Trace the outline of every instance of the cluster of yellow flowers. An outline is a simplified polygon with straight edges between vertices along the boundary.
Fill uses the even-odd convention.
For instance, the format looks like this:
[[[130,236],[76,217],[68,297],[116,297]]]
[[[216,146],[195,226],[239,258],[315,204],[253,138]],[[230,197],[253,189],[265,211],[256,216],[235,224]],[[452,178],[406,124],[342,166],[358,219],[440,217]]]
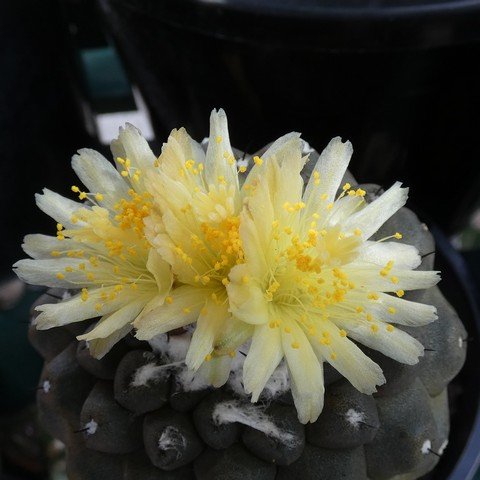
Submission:
[[[16,273],[28,283],[75,290],[71,299],[38,307],[37,328],[45,329],[99,317],[96,327],[78,338],[88,340],[92,354],[99,358],[134,328],[139,339],[149,340],[162,333],[191,324],[194,328],[185,362],[188,368],[200,371],[215,387],[225,383],[240,345],[249,349],[243,367],[244,391],[257,401],[268,379],[283,360],[287,364],[295,403],[301,422],[316,421],[323,407],[323,362],[328,362],[362,392],[369,394],[385,381],[382,371],[352,340],[359,342],[405,364],[414,364],[423,353],[423,345],[394,325],[423,325],[436,319],[435,307],[403,300],[404,290],[432,287],[439,279],[437,272],[413,270],[421,263],[417,248],[400,242],[400,232],[379,241],[368,240],[406,201],[408,191],[397,183],[369,204],[365,199],[366,192],[342,181],[352,153],[352,145],[335,137],[321,154],[306,185],[300,174],[307,160],[299,133],[290,133],[275,141],[261,157],[253,157],[250,171],[239,165],[230,145],[226,115],[222,110],[212,112],[207,152],[182,129],[173,130],[158,159],[135,127],[127,125],[111,145],[116,167],[95,151],[84,149],[73,157],[72,166],[87,191],[72,185],[72,190],[84,203],[75,202],[46,189],[37,198],[38,207],[57,222],[57,236],[27,235],[23,250],[33,258],[15,263]]]

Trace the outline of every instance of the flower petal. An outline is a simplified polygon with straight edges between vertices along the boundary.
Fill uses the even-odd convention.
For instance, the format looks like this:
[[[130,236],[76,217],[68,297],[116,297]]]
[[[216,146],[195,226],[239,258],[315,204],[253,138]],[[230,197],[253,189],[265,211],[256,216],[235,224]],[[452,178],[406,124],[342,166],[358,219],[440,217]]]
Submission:
[[[437,284],[440,280],[439,271],[429,271],[407,270],[393,268],[386,277],[381,275],[378,267],[370,264],[365,264],[353,263],[342,267],[347,274],[349,279],[360,289],[371,291],[394,292],[398,290],[408,290],[425,289]]]
[[[401,188],[401,183],[397,182],[379,197],[369,204],[364,208],[351,216],[344,223],[342,228],[346,231],[352,231],[357,228],[360,229],[362,238],[367,239],[371,237],[382,225],[406,203],[408,195],[408,188]]]
[[[57,222],[67,227],[73,227],[74,225],[71,221],[72,215],[80,209],[84,207],[83,204],[74,201],[64,197],[46,188],[43,190],[43,194],[35,194],[36,203],[40,210],[41,210],[52,218]],[[79,221],[75,225],[80,226],[84,224]]]
[[[216,388],[219,388],[225,384],[229,378],[232,362],[232,358],[228,355],[221,355],[223,356],[213,357],[209,362],[204,362],[198,371],[198,374],[209,384]]]
[[[236,318],[250,324],[262,324],[268,322],[268,307],[267,302],[264,297],[264,292],[255,281],[249,279],[249,271],[247,265],[244,264],[233,267],[229,277],[231,281],[227,286],[227,290],[230,303],[230,310]]]
[[[90,291],[90,297],[88,301],[83,301],[79,294],[65,301],[55,304],[48,304],[37,306],[34,310],[42,312],[36,317],[35,322],[37,329],[42,330],[77,322],[97,317],[99,316],[99,312],[96,307],[95,296],[99,299],[102,289],[98,289],[95,291]],[[101,314],[106,315],[113,312],[121,307],[125,302],[125,298],[119,295],[116,299],[106,302],[101,311]]]
[[[391,323],[412,326],[422,326],[430,323],[438,318],[435,306],[405,300],[389,295],[380,293],[378,300],[369,305],[369,310],[375,318],[380,318]]]
[[[92,193],[103,193],[103,200],[98,203],[112,211],[114,210],[114,205],[122,198],[129,198],[128,193],[128,185],[115,168],[104,156],[94,150],[88,149],[81,149],[72,159],[72,167],[82,182],[88,189]]]
[[[402,243],[394,242],[374,242],[366,241],[357,258],[356,261],[373,263],[377,265],[385,265],[392,260],[397,268],[413,269],[417,268],[421,263],[421,257],[416,247]]]
[[[163,298],[167,295],[170,290],[173,280],[171,269],[169,264],[163,260],[159,254],[154,250],[154,249],[150,249],[146,265],[147,270],[154,276],[158,289],[158,296]]]
[[[231,316],[220,332],[218,332],[215,341],[215,352],[222,355],[227,354],[231,354],[250,338],[251,338],[255,327],[232,316]]]
[[[202,288],[185,285],[174,289],[171,293],[171,303],[166,303],[151,311],[147,314],[137,319],[133,324],[137,330],[136,337],[141,340],[148,340],[159,334],[187,325],[196,321],[200,311],[211,294],[211,289]]]
[[[329,143],[319,157],[305,190],[304,197],[304,202],[307,204],[306,211],[310,215],[319,210],[322,203],[321,196],[325,194],[326,198],[324,201],[327,204],[334,201],[336,193],[344,176],[353,152],[352,144],[348,141],[343,144],[340,137],[335,137]],[[315,186],[315,171],[319,174],[319,183]]]
[[[115,159],[119,157],[130,160],[132,168],[139,169],[144,176],[149,170],[153,168],[156,157],[153,153],[146,140],[138,129],[134,126],[128,123],[126,123],[125,127],[119,129],[119,137],[111,142],[111,150]]]
[[[250,348],[244,363],[243,372],[243,379],[245,392],[252,395],[251,401],[256,403],[267,382],[276,368],[283,358],[283,350],[280,330],[278,327],[272,328],[265,324],[256,326],[254,331]]]
[[[205,162],[205,174],[208,186],[211,184],[216,185],[219,181],[219,177],[224,179],[227,184],[235,186],[237,191],[239,187],[236,163],[230,143],[227,118],[223,108],[217,111],[213,110],[210,117],[210,133]]]
[[[133,328],[130,324],[126,324],[125,326],[113,332],[109,337],[103,338],[94,339],[88,342],[89,350],[90,353],[94,358],[99,359],[103,358],[112,348],[115,344],[127,335]]]
[[[58,258],[54,259],[41,259],[37,260],[27,259],[20,260],[13,265],[14,270],[18,277],[25,282],[32,285],[38,285],[50,287],[71,288],[81,288],[88,285],[88,280],[86,280],[85,273],[77,268],[82,261],[81,259],[69,258]],[[71,266],[75,270],[68,273],[61,273]]]
[[[129,303],[108,315],[104,315],[93,329],[86,333],[77,337],[78,340],[84,340],[88,341],[100,338],[106,338],[112,335],[112,334],[126,325],[132,323],[144,307],[146,302],[146,299],[140,299]]]
[[[360,392],[368,395],[374,393],[377,385],[381,385],[385,383],[385,378],[381,368],[366,355],[362,352],[360,348],[347,338],[341,336],[339,328],[331,322],[322,322],[322,329],[328,337],[328,341],[323,342],[313,338],[311,340],[311,344],[318,356],[324,359],[329,363],[351,383]]]
[[[25,236],[22,246],[25,253],[34,259],[52,259],[52,251],[66,251],[80,248],[78,243],[68,239],[63,240],[59,240],[55,237],[41,234],[30,234]]]
[[[283,324],[290,329],[289,333],[284,329],[281,330],[282,344],[289,370],[292,392],[299,419],[301,423],[315,422],[323,409],[324,397],[323,366],[319,361],[304,333],[295,321],[283,318]]]
[[[225,326],[229,319],[230,315],[227,308],[227,303],[218,305],[212,301],[207,301],[198,318],[195,329],[193,333],[190,346],[186,358],[185,362],[189,369],[196,371],[204,362],[207,355],[212,353],[217,335]]]
[[[385,355],[399,362],[411,365],[418,363],[419,357],[423,355],[424,349],[422,344],[405,332],[397,328],[393,328],[390,332],[384,323],[360,322],[351,322],[338,320],[336,323],[344,328],[353,339],[372,349],[379,351]],[[374,331],[371,326],[376,326]]]

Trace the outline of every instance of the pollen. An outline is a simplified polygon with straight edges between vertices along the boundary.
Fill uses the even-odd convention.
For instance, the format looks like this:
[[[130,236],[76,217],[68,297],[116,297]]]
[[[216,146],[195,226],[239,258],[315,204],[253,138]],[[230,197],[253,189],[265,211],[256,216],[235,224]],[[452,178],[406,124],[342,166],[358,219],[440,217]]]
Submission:
[[[389,332],[393,332],[395,328],[394,327],[393,325],[389,324],[386,326],[386,330]]]
[[[374,324],[373,323],[370,328],[373,333],[377,333],[379,329],[378,325]]]
[[[299,349],[300,347],[300,346],[299,342],[295,341],[291,343],[291,347],[294,349]]]
[[[245,166],[240,166],[239,168],[239,172],[241,173],[245,173],[247,171],[247,167]]]
[[[60,280],[61,280],[65,279],[65,275],[63,273],[59,272],[56,275],[56,277]]]
[[[342,328],[339,332],[339,335],[344,338],[347,336],[347,332],[343,329]]]
[[[402,239],[403,237],[403,236],[400,232],[396,232],[394,235],[395,238],[398,239]]]
[[[172,296],[168,296],[165,298],[165,302],[168,304],[172,304],[174,300]]]
[[[388,310],[389,313],[392,314],[392,315],[396,313],[396,309],[393,307],[389,307]]]
[[[401,296],[402,298],[405,294],[404,290],[397,290],[396,293],[397,296],[401,298]]]

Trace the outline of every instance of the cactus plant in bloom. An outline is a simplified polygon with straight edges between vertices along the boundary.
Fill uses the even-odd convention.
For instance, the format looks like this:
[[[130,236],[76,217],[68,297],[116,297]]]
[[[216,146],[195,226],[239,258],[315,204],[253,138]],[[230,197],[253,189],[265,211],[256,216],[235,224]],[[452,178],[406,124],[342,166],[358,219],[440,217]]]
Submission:
[[[126,126],[111,146],[117,169],[97,153],[83,149],[73,160],[73,167],[90,192],[71,187],[86,203],[82,205],[47,191],[36,202],[59,223],[56,237],[33,235],[25,237],[25,251],[34,259],[17,262],[16,271],[26,282],[62,288],[60,302],[50,295],[39,302],[31,330],[31,341],[47,360],[38,393],[39,410],[48,431],[66,442],[71,478],[95,478],[100,464],[108,478],[250,478],[415,479],[432,469],[448,438],[447,385],[463,364],[465,354],[463,326],[436,286],[440,275],[432,270],[433,256],[421,257],[435,248],[430,233],[405,207],[408,191],[398,183],[382,193],[378,186],[358,185],[347,169],[353,149],[350,143],[334,137],[319,157],[296,133],[287,134],[253,156],[239,154],[230,145],[226,115],[222,110],[212,112],[209,138],[203,147],[182,129],[173,131],[157,159],[134,126]],[[79,379],[70,388],[68,377]]]

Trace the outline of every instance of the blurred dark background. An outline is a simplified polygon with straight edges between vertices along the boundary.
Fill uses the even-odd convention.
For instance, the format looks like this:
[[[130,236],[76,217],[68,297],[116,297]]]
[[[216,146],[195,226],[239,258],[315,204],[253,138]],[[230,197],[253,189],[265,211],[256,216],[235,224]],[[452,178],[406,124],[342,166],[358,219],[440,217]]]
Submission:
[[[478,139],[480,100],[480,1],[405,0],[375,1],[264,0],[261,4],[252,0],[2,0],[0,7],[0,183],[2,250],[0,257],[0,412],[3,478],[46,478],[47,466],[61,460],[61,447],[44,438],[36,426],[31,405],[41,363],[26,341],[28,306],[39,293],[14,282],[10,265],[23,256],[20,246],[24,235],[33,232],[52,233],[55,224],[35,208],[33,195],[44,187],[68,195],[74,179],[69,160],[77,148],[92,147],[108,155],[108,144],[125,120],[137,124],[158,151],[172,127],[185,126],[198,141],[207,134],[210,109],[223,106],[229,116],[233,146],[252,152],[286,132],[297,130],[318,151],[336,134],[352,141],[355,151],[351,168],[357,179],[387,186],[399,179],[412,188],[410,204],[429,225],[433,225],[453,241],[477,283],[480,277],[479,148]],[[55,476],[62,478],[61,464]]]

